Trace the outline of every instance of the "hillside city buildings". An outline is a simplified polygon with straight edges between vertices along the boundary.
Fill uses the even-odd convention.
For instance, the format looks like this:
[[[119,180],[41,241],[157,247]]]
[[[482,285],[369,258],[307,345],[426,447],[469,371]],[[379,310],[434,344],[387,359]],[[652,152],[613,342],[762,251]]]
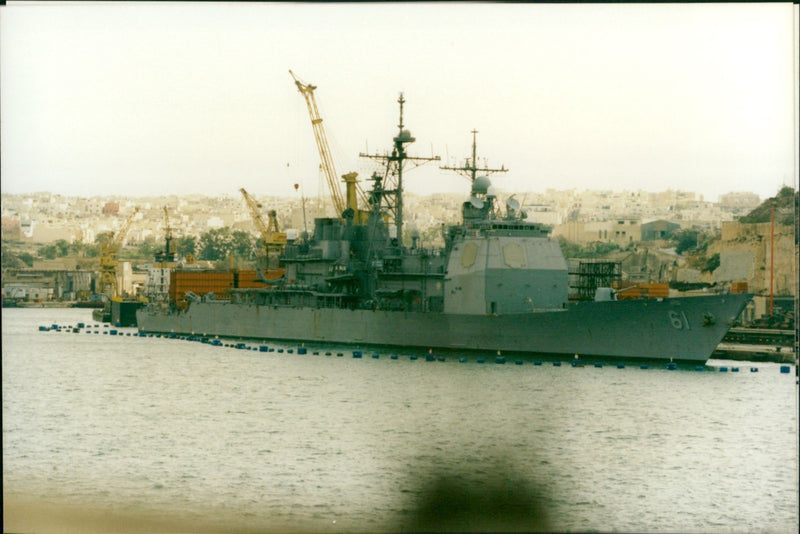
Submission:
[[[162,240],[164,233],[163,206],[169,209],[170,224],[179,235],[199,235],[211,229],[225,226],[256,233],[247,208],[241,197],[235,194],[213,197],[198,195],[128,198],[93,197],[89,198],[71,197],[47,193],[34,193],[19,195],[2,195],[2,238],[42,244],[62,239],[71,242],[94,243],[99,233],[117,230],[136,206],[140,210],[126,238],[126,243],[135,244],[149,239]],[[622,244],[641,240],[644,225],[661,219],[681,226],[720,230],[723,222],[735,220],[759,204],[759,197],[752,193],[731,193],[721,196],[719,202],[707,202],[695,193],[669,190],[662,192],[548,190],[543,193],[514,194],[531,220],[551,225],[555,233],[576,242],[617,241]],[[406,211],[412,225],[421,231],[458,220],[463,194],[442,194],[423,197],[405,193]],[[279,224],[284,228],[302,230],[311,226],[314,218],[325,212],[333,217],[331,203],[316,198],[254,196],[265,208],[277,210]],[[501,202],[507,197],[500,193]]]
[[[660,192],[593,190],[549,190],[542,192],[513,195],[527,214],[527,220],[551,225],[553,235],[581,245],[592,243],[613,243],[630,253],[618,259],[634,280],[635,272],[646,272],[657,281],[708,282],[746,281],[753,292],[762,293],[769,287],[763,268],[770,255],[769,240],[763,238],[770,225],[742,225],[736,221],[759,204],[760,198],[753,193],[739,192],[721,195],[718,202],[709,202],[693,192],[669,190]],[[139,209],[125,238],[125,244],[136,245],[148,241],[162,244],[166,229],[164,206],[168,211],[173,237],[199,236],[212,229],[226,227],[259,235],[243,198],[235,193],[218,197],[195,195],[129,198],[117,197],[71,197],[48,193],[2,195],[2,237],[4,241],[35,247],[60,240],[93,244],[101,233],[118,231],[135,209]],[[442,245],[441,226],[459,220],[464,196],[460,194],[415,195],[407,192],[404,196],[406,229],[419,232],[420,246],[429,247]],[[312,231],[315,216],[334,216],[329,199],[315,197],[302,199],[299,194],[294,197],[271,197],[252,195],[263,205],[263,213],[275,209],[280,228],[292,237],[305,230]],[[669,248],[665,240],[679,228],[694,228],[721,235],[708,254],[719,254],[720,264],[716,272],[706,272],[688,265]],[[794,294],[793,266],[796,256],[794,228],[777,228],[776,251],[780,252],[776,265],[778,294]],[[144,284],[126,261],[120,267],[121,288],[133,291]],[[57,269],[60,261],[66,270],[80,270],[87,267],[74,260],[45,262],[38,258],[32,269]],[[500,192],[498,196],[502,207],[510,196]],[[75,294],[74,289],[68,283],[62,295]],[[85,279],[76,284],[85,291]]]

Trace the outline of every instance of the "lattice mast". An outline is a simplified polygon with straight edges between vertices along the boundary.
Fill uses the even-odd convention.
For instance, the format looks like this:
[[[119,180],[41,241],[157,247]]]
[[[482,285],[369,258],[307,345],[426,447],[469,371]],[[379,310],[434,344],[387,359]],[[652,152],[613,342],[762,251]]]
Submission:
[[[444,166],[440,167],[440,169],[454,171],[468,178],[472,184],[474,182],[478,172],[487,176],[494,173],[509,171],[503,165],[498,169],[491,169],[486,166],[482,167],[477,167],[477,161],[476,138],[477,130],[472,130],[473,137],[472,152],[472,158],[466,158],[464,165],[460,167]]]
[[[370,154],[360,153],[359,156],[376,160],[383,162],[385,171],[383,177],[373,176],[376,182],[376,188],[381,190],[380,199],[376,199],[386,208],[393,217],[397,228],[398,243],[402,246],[403,216],[403,170],[406,162],[414,163],[415,167],[431,161],[440,161],[440,156],[424,157],[417,157],[409,156],[405,150],[405,145],[415,141],[410,132],[404,128],[403,117],[404,96],[401,92],[398,101],[400,110],[399,114],[398,135],[393,138],[394,145],[391,154]]]

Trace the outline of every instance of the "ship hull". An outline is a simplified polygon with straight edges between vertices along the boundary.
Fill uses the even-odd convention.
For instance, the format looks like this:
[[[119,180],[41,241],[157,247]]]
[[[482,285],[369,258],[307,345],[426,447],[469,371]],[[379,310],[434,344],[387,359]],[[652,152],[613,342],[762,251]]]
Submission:
[[[722,296],[602,302],[586,302],[570,305],[564,310],[490,316],[430,313],[268,306],[217,301],[192,303],[185,311],[169,312],[143,308],[136,313],[139,329],[146,332],[305,342],[404,347],[409,349],[471,351],[526,355],[558,355],[636,360],[669,360],[705,363],[724,336],[749,299],[749,295],[731,294]]]

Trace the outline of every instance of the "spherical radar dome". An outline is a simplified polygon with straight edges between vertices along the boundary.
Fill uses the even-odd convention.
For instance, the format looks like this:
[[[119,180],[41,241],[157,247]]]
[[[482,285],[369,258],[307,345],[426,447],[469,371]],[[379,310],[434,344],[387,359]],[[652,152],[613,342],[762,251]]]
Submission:
[[[491,188],[491,182],[488,177],[484,176],[476,177],[472,185],[472,194],[486,194],[490,186]]]

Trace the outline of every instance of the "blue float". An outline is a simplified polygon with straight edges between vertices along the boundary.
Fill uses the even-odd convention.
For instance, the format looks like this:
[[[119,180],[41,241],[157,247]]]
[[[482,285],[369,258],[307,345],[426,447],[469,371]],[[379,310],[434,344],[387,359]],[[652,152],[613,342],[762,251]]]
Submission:
[[[266,345],[261,345],[259,348],[260,352],[267,352],[269,351],[269,347]]]
[[[785,374],[791,373],[790,372],[790,366],[786,365],[782,365],[780,368],[780,373]]]
[[[506,362],[505,357],[500,356],[496,356],[494,362],[497,364],[505,364]]]
[[[481,364],[485,363],[485,359],[483,358],[479,358],[475,361],[477,361],[477,363]]]
[[[418,356],[416,355],[411,355],[410,358],[410,360],[417,360],[418,358]]]
[[[737,367],[732,367],[731,370],[731,372],[739,372],[739,368]]]
[[[373,359],[377,359],[379,358],[379,354],[375,353],[371,355]]]
[[[463,363],[467,362],[467,358],[465,357],[459,357],[458,361],[460,362],[458,363]]]
[[[45,326],[40,326],[38,327],[39,331],[49,331],[50,329],[49,327]]]
[[[398,355],[397,354],[393,354],[389,357],[393,360],[397,360],[398,359]]]
[[[671,363],[667,364],[667,369],[670,370],[675,370],[677,369],[677,365],[676,363],[670,362]]]
[[[352,354],[354,358],[358,358],[362,357],[362,351],[353,351],[353,353]]]
[[[625,368],[625,364],[623,363],[618,363],[617,366],[618,369],[622,369]]]
[[[554,361],[553,364],[553,366],[557,366],[555,367],[561,366],[561,362],[559,361]]]
[[[640,369],[647,369],[650,367],[646,364],[642,364],[641,366],[640,364]]]
[[[602,362],[594,362],[594,367],[597,368],[602,368],[603,366]]]
[[[542,361],[538,360],[537,360],[533,362],[535,366],[540,366],[542,365]]]
[[[727,372],[728,370],[728,368],[723,366],[719,368],[719,372]]]
[[[517,365],[523,365],[523,360],[516,360],[515,363]]]
[[[431,361],[435,361],[435,357],[431,354],[427,354],[429,355],[426,355],[426,361],[431,362]]]
[[[307,349],[304,347],[298,347],[297,350],[297,354],[303,355],[307,354]]]
[[[756,367],[752,367],[751,369],[750,367],[750,372],[758,372],[758,368]]]
[[[703,371],[705,370],[704,366],[697,365],[699,366],[695,366],[695,371]]]
[[[283,353],[284,351],[284,349],[280,348],[278,348],[277,351],[279,353]]]

